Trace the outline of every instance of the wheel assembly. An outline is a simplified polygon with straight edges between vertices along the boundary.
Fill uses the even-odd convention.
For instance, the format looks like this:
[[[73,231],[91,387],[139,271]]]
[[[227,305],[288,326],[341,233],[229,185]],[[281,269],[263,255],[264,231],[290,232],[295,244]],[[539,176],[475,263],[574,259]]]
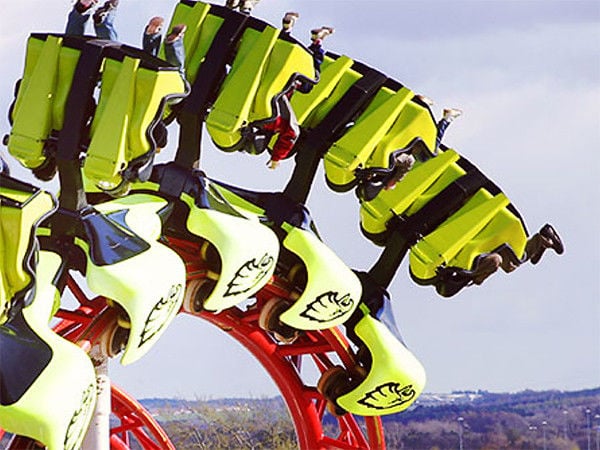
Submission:
[[[204,307],[203,308],[204,303],[208,298],[212,292],[216,284],[216,281],[211,279],[206,278],[204,279],[195,279],[189,281],[185,291],[183,303],[183,308],[186,312],[197,313],[203,311]]]
[[[204,241],[200,248],[200,254],[201,258],[208,266],[213,272],[219,273],[221,269],[221,259],[217,250],[215,246],[208,241]]]
[[[266,331],[272,332],[274,337],[280,342],[285,343],[292,343],[299,337],[299,331],[281,322],[280,319],[281,314],[291,306],[290,302],[283,299],[275,297],[266,302],[261,310],[258,323],[261,328]]]
[[[110,324],[100,336],[98,343],[103,354],[110,358],[116,357],[118,355],[124,350],[130,333],[129,327],[124,327],[120,325],[118,320]]]
[[[346,413],[344,409],[338,406],[336,402],[337,398],[351,390],[352,389],[350,378],[345,369],[340,366],[333,366],[324,372],[321,376],[318,382],[317,387],[318,392],[327,400],[327,408],[330,413],[336,416],[340,416]]]
[[[286,277],[291,284],[300,289],[304,289],[307,283],[307,273],[305,265],[301,263],[295,263],[290,269]]]

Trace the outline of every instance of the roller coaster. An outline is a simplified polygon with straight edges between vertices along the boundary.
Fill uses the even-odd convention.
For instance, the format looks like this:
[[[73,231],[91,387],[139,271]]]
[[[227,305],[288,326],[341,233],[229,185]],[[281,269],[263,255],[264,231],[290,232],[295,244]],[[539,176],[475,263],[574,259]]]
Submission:
[[[416,401],[426,385],[425,369],[404,343],[394,322],[388,288],[401,262],[408,256],[411,279],[448,298],[491,275],[499,267],[508,273],[527,261],[536,262],[547,247],[563,253],[562,242],[550,224],[531,237],[519,212],[499,187],[457,151],[437,142],[437,124],[428,104],[406,86],[366,64],[329,51],[318,67],[310,50],[291,35],[257,18],[216,4],[182,0],[175,7],[170,26],[186,24],[184,76],[164,59],[164,48],[157,58],[129,45],[94,38],[35,32],[28,39],[22,78],[17,81],[9,116],[11,130],[4,140],[10,156],[44,182],[58,177],[60,189],[56,195],[11,176],[4,165],[0,177],[2,275],[0,279],[0,436],[10,432],[9,449],[175,448],[158,423],[137,401],[117,386],[102,386],[99,375],[108,358],[119,358],[123,366],[143,358],[179,312],[206,320],[236,339],[261,363],[277,385],[291,414],[300,448],[385,449],[381,416],[403,412]],[[301,131],[290,155],[295,167],[283,191],[257,192],[209,177],[201,168],[203,129],[222,152],[272,153],[278,132],[264,125],[284,115],[293,116]],[[349,268],[322,240],[306,203],[322,161],[327,186],[337,192],[355,191],[362,235],[383,250],[370,269]],[[175,128],[179,129],[174,160],[156,164],[155,157]],[[390,189],[385,183],[397,174],[400,155],[412,155],[415,164]],[[324,434],[324,419],[332,416],[338,421],[337,437]],[[306,364],[317,368],[318,380],[304,376]],[[496,267],[484,267],[487,255],[496,255]],[[107,403],[113,421],[101,419]],[[77,307],[67,307],[66,297],[76,300]]]

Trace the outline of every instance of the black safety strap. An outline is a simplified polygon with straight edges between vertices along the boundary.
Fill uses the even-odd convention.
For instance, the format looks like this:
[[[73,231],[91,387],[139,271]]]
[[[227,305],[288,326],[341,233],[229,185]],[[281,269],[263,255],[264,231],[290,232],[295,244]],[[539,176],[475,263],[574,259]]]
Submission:
[[[179,144],[175,160],[177,164],[183,167],[191,168],[200,156],[201,146],[202,126],[209,106],[214,100],[226,75],[226,66],[234,52],[238,41],[246,27],[249,17],[216,5],[211,5],[211,14],[214,10],[224,17],[224,21],[215,36],[193,83],[190,94],[183,103],[181,110],[178,114],[178,121],[180,126],[179,139]]]
[[[387,80],[387,76],[377,70],[364,66],[360,64],[364,71],[363,76],[351,86],[341,99],[318,125],[307,133],[307,137],[304,142],[304,146],[309,148],[321,157],[326,153],[331,145],[341,136],[347,124],[357,117],[366,107],[381,87]]]
[[[472,165],[469,165],[470,171],[450,184],[419,210],[410,216],[396,215],[387,223],[387,230],[384,237],[377,237],[377,243],[385,245],[385,249],[368,273],[382,286],[388,286],[409,249],[420,239],[433,231],[444,221],[462,207],[467,200],[481,188],[490,185],[488,178]]]
[[[395,215],[388,224],[388,229],[401,234],[413,246],[418,240],[434,231],[443,222],[462,207],[467,200],[481,188],[486,186],[489,181],[487,177],[478,170],[474,169],[453,182],[444,189],[425,205],[411,216]]]
[[[353,120],[366,108],[377,92],[388,80],[386,75],[361,63],[355,62],[353,69],[364,75],[353,84],[339,101],[316,127],[302,134],[295,146],[297,154],[294,171],[284,191],[287,196],[299,203],[305,203],[317,170],[319,162],[331,145],[343,135],[347,125]]]
[[[57,163],[61,188],[59,196],[60,206],[76,212],[87,205],[81,172],[80,154],[82,150],[82,141],[90,136],[84,136],[93,99],[94,90],[97,84],[105,48],[120,45],[116,42],[97,40],[89,40],[84,45],[74,72],[73,81],[65,104],[64,115],[64,124],[58,135],[57,148]]]

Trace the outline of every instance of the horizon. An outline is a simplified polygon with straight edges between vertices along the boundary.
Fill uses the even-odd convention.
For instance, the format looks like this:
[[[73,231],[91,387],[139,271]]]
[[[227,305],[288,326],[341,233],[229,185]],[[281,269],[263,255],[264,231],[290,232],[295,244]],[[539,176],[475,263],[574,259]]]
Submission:
[[[575,390],[545,389],[540,390],[534,389],[525,389],[520,391],[508,392],[498,392],[481,389],[473,390],[460,390],[448,392],[432,392],[424,391],[414,404],[418,404],[420,398],[424,396],[433,395],[475,394],[510,395],[516,395],[526,393],[546,393],[557,392],[563,394],[575,394],[580,393],[582,394],[587,392],[596,391],[600,394],[600,384],[596,387],[579,389]],[[147,397],[135,399],[140,402],[155,400],[170,400],[193,401],[208,402],[226,400],[262,400],[285,399],[281,394],[270,396],[248,397],[228,397],[210,398],[206,399],[200,398],[160,397]],[[396,414],[404,415],[404,411]]]
[[[532,2],[475,1],[371,2],[372,7],[364,8],[364,2],[345,2],[341,9],[335,1],[263,0],[252,14],[277,26],[283,12],[298,10],[301,16],[293,34],[305,43],[311,27],[331,24],[337,31],[325,41],[327,50],[345,54],[380,70],[414,90],[434,99],[436,116],[444,106],[460,107],[465,114],[448,129],[446,140],[500,186],[522,214],[532,234],[547,222],[555,225],[567,248],[561,257],[549,251],[538,266],[527,265],[510,274],[498,273],[479,287],[470,287],[451,299],[440,298],[433,289],[412,284],[405,260],[389,289],[396,321],[408,346],[426,368],[428,383],[424,392],[460,391],[465,386],[477,386],[488,391],[520,392],[524,389],[577,391],[600,382],[600,209],[598,180],[600,173],[600,26],[600,3],[595,0]],[[260,364],[221,330],[180,314],[145,359],[124,368],[115,358],[110,366],[112,380],[137,398],[149,395],[277,395],[279,391]],[[27,34],[34,31],[62,32],[71,3],[63,0],[28,0],[6,4],[0,50],[4,61],[0,83],[0,114],[5,114],[12,99],[14,84],[22,72]],[[324,240],[351,268],[369,267],[381,251],[360,235],[355,196],[332,193],[324,185],[321,168],[307,204]],[[275,172],[266,170],[264,157],[222,153],[206,141],[201,165],[209,176],[250,189],[281,189],[287,181],[293,162],[285,160]],[[176,2],[163,0],[121,0],[116,24],[122,42],[138,46],[146,19],[158,14],[168,18]],[[10,157],[12,173],[50,190],[56,186],[36,181]],[[177,140],[174,134],[157,162],[171,157]],[[11,130],[5,117],[0,126],[0,136]]]

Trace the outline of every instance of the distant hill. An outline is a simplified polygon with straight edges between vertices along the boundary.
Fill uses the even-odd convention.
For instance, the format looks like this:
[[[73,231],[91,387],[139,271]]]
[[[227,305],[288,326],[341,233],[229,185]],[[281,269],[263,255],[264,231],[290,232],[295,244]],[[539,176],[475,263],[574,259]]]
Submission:
[[[435,450],[458,448],[461,438],[465,449],[508,450],[532,449],[565,450],[588,449],[588,439],[592,450],[600,449],[600,387],[578,391],[524,391],[516,393],[493,393],[485,391],[463,391],[444,394],[424,393],[414,407],[402,413],[383,417],[383,421],[388,449]],[[178,449],[197,448],[200,441],[208,448],[295,448],[295,433],[282,397],[257,399],[247,398],[206,400],[146,399],[140,401],[157,419],[168,433]],[[335,424],[335,419],[330,416],[325,419],[325,424]]]

